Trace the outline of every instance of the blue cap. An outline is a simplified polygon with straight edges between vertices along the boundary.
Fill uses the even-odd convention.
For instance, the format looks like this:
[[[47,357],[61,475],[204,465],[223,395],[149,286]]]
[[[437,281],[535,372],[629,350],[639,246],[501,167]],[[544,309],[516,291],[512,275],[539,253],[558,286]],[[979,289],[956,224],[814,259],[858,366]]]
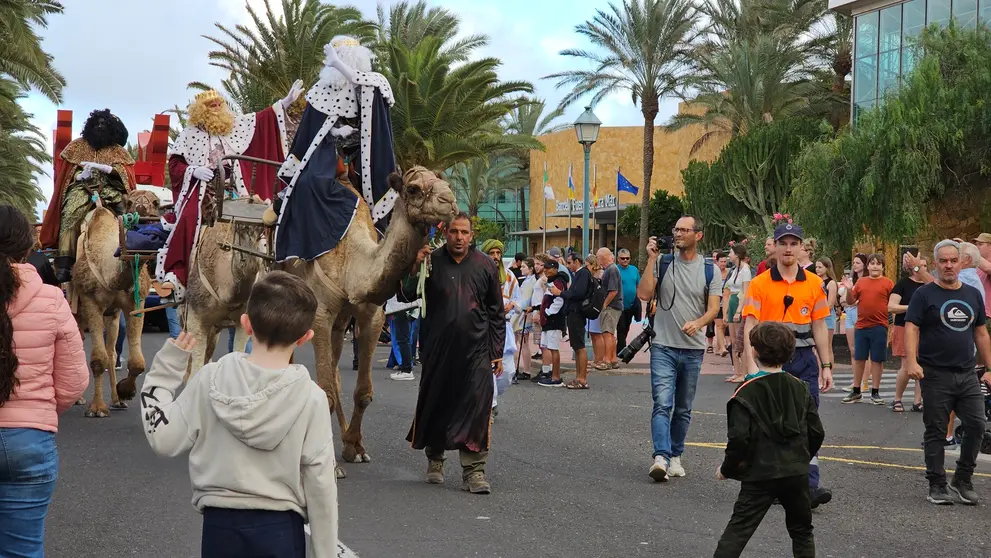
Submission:
[[[775,242],[786,236],[794,236],[800,241],[804,240],[804,231],[799,225],[791,223],[782,223],[775,227],[773,238],[774,238]]]

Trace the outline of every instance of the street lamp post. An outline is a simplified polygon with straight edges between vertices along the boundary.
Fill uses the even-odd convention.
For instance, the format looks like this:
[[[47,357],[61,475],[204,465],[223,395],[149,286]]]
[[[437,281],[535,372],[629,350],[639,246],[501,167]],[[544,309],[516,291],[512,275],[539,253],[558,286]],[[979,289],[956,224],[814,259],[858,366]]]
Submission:
[[[582,244],[584,255],[590,250],[589,241],[589,219],[590,197],[589,177],[590,173],[590,153],[592,144],[597,140],[601,122],[593,113],[590,106],[586,106],[585,111],[574,123],[578,141],[583,146],[584,154],[584,181],[583,204]]]

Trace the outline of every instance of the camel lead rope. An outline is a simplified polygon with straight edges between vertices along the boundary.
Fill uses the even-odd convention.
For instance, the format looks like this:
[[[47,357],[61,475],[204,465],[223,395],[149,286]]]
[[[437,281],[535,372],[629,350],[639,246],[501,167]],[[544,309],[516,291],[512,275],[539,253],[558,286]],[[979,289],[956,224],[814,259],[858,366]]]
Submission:
[[[142,301],[140,293],[140,272],[141,258],[140,254],[134,254],[133,277],[133,284],[135,308],[136,311],[141,308]],[[137,317],[142,317],[144,313],[139,313],[134,315]]]
[[[420,318],[426,318],[426,312],[425,287],[425,282],[429,274],[429,267],[427,262],[427,258],[424,258],[423,262],[421,262],[420,272],[417,284],[416,293],[421,300],[420,313]]]

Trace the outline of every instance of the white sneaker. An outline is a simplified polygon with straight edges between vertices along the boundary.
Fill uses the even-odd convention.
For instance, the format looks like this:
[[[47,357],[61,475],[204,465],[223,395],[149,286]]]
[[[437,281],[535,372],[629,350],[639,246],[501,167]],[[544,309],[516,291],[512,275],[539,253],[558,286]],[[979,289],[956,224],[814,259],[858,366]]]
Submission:
[[[654,462],[650,468],[649,472],[649,476],[657,482],[664,482],[668,480],[668,463],[667,459],[659,455],[654,458]]]
[[[670,477],[684,477],[686,473],[681,463],[681,457],[672,457],[667,471]]]
[[[415,375],[411,372],[395,372],[390,375],[390,379],[397,381],[410,381],[415,380]]]

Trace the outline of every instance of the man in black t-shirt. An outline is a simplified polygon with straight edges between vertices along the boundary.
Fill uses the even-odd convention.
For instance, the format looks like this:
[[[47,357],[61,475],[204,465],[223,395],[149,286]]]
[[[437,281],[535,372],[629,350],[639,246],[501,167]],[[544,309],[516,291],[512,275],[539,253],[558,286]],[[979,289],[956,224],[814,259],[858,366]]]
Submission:
[[[976,505],[979,497],[973,489],[972,478],[985,428],[984,402],[979,381],[991,382],[991,373],[986,373],[980,380],[975,373],[976,354],[991,371],[991,337],[984,325],[987,319],[981,295],[976,289],[959,281],[962,256],[959,242],[944,240],[937,244],[934,251],[937,280],[918,288],[907,307],[905,336],[908,376],[922,381],[925,460],[930,487],[928,501],[935,504],[952,504],[944,468],[944,438],[951,410],[960,420],[965,434],[957,466],[949,487],[962,504]]]

